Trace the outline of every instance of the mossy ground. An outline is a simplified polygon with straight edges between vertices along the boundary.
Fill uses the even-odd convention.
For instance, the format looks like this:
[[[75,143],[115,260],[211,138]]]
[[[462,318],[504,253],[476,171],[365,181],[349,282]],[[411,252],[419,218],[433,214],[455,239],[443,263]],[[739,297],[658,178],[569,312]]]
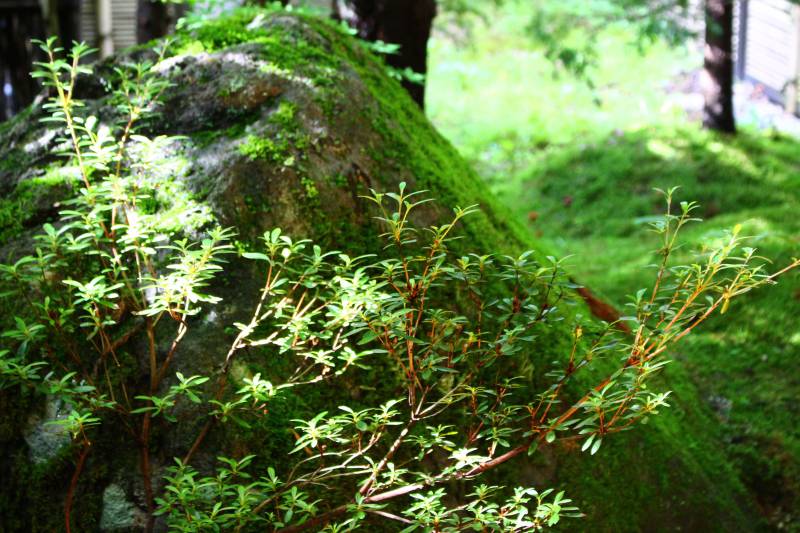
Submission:
[[[653,128],[632,131],[595,145],[544,155],[518,182],[522,189],[513,196],[516,206],[534,206],[539,218],[530,224],[531,230],[550,240],[563,254],[568,249],[577,255],[571,266],[575,275],[620,307],[626,303],[626,295],[651,282],[656,244],[640,220],[663,211],[662,198],[652,189],[679,186],[679,199],[696,199],[702,205],[698,213],[706,221],[686,228],[685,247],[677,258],[690,259],[690,252],[740,222],[760,254],[774,261],[773,271],[800,253],[800,224],[796,215],[800,197],[800,142],[788,138],[744,131],[734,138],[710,134],[691,126],[679,129]],[[800,473],[800,434],[797,430],[796,396],[798,385],[795,357],[800,350],[797,318],[800,314],[800,278],[790,273],[779,284],[742,297],[725,315],[716,317],[677,349],[667,386],[688,388],[685,379],[697,389],[691,400],[675,395],[684,408],[714,412],[707,425],[699,424],[694,431],[712,429],[723,444],[726,458],[772,524],[797,524],[798,480]]]

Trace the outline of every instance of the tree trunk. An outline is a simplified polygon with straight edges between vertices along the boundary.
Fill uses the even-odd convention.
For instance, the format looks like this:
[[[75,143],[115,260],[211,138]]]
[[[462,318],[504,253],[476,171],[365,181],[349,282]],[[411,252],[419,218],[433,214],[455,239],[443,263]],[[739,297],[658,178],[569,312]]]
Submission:
[[[705,0],[706,20],[704,70],[702,79],[704,98],[703,124],[706,128],[727,133],[735,133],[736,129],[733,108],[733,82],[734,76],[733,53],[733,22],[734,0]]]
[[[45,21],[46,36],[58,36],[58,44],[66,50],[71,50],[72,44],[80,41],[80,18],[81,4],[80,0],[47,0],[47,5]]]
[[[174,2],[158,0],[138,0],[137,17],[137,42],[142,43],[148,42],[151,40],[161,38],[174,31],[177,22],[187,11],[189,2]]]
[[[164,36],[168,33],[171,21],[168,10],[168,3],[156,0],[139,0],[137,12],[137,42],[144,43]]]
[[[371,41],[379,40],[401,46],[398,53],[387,55],[386,60],[390,66],[402,70],[409,68],[414,72],[423,75],[427,74],[427,46],[436,12],[436,0],[332,0],[334,18],[345,21],[358,32],[359,37]],[[417,104],[424,109],[425,87],[424,83],[415,83],[404,79],[403,85]]]
[[[0,91],[4,92],[7,84],[11,90],[9,95],[3,94],[0,112],[0,121],[9,118],[31,103],[40,88],[30,74],[34,61],[42,60],[38,47],[30,45],[31,38],[45,38],[46,23],[38,6],[34,8],[19,8],[7,10],[0,10]]]
[[[59,30],[58,35],[63,47],[70,50],[73,42],[81,42],[80,22],[81,4],[80,0],[62,0],[58,2],[58,18]]]

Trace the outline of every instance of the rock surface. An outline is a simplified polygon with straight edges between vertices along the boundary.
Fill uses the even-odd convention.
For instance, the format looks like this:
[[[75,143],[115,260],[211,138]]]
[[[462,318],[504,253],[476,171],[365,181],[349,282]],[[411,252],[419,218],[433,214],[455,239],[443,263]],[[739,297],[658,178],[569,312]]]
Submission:
[[[190,197],[201,202],[207,212],[198,218],[215,218],[223,226],[235,228],[240,240],[253,243],[266,230],[278,227],[295,237],[312,238],[324,246],[357,254],[380,250],[369,203],[359,197],[371,188],[394,191],[403,180],[414,190],[427,189],[439,202],[419,211],[420,223],[430,223],[448,216],[448,206],[480,204],[485,208],[462,228],[475,250],[519,250],[530,245],[522,232],[496,209],[485,187],[447,141],[434,130],[401,88],[364,48],[329,23],[305,16],[245,11],[178,37],[160,71],[172,84],[165,92],[158,119],[142,125],[147,136],[181,135],[163,146],[169,158],[148,169],[159,176],[174,203]],[[63,502],[76,457],[68,445],[70,437],[45,421],[57,415],[50,406],[40,406],[33,397],[22,403],[0,390],[0,398],[19,411],[19,420],[6,413],[0,440],[0,476],[9,487],[0,497],[0,531],[51,531],[63,528]],[[55,220],[63,201],[71,195],[77,174],[55,155],[57,133],[39,120],[45,115],[41,107],[36,105],[0,129],[0,252],[5,259],[30,250],[42,223]],[[144,504],[136,447],[112,426],[96,438],[78,487],[73,516],[79,530],[127,531],[141,529]],[[225,299],[215,310],[200,317],[175,358],[174,370],[189,375],[214,372],[232,339],[225,329],[250,311],[259,281],[250,264],[232,262],[213,290]],[[80,83],[77,90],[89,109],[102,119],[112,111],[102,85],[112,83],[111,68],[115,63],[150,57],[153,51],[141,46],[96,66],[96,74]],[[203,422],[199,417],[181,416],[177,429],[158,435],[154,442],[153,467],[156,483],[175,456],[184,455]],[[209,437],[209,450],[196,458],[198,467],[211,466],[219,448],[243,450],[250,445],[223,433]],[[257,450],[266,455],[283,452],[288,443],[272,437]],[[131,143],[140,163],[148,161],[143,145]],[[244,362],[232,374],[253,374]],[[287,404],[281,424],[293,417]]]

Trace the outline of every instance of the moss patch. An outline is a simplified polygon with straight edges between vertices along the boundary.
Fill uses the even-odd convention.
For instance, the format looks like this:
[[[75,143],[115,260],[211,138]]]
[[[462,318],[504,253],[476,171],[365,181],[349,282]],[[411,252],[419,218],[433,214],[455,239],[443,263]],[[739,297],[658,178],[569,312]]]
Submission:
[[[0,244],[6,242],[22,233],[25,228],[35,226],[52,219],[56,216],[58,211],[57,202],[65,196],[66,191],[70,189],[73,180],[58,167],[51,167],[45,176],[21,181],[9,195],[0,199]]]

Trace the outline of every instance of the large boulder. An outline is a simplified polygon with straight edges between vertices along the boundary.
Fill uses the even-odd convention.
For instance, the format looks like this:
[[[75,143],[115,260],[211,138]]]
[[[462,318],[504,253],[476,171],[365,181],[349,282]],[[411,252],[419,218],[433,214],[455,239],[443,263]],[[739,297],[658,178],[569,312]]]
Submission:
[[[482,210],[462,224],[462,247],[479,253],[513,252],[536,245],[520,227],[509,220],[471,168],[439,134],[368,49],[328,22],[303,15],[245,10],[178,35],[162,71],[172,84],[165,94],[159,117],[143,126],[149,135],[182,135],[165,147],[171,163],[155,169],[174,190],[176,202],[184,194],[202,202],[222,225],[235,228],[241,241],[253,242],[266,230],[278,226],[294,236],[311,237],[325,246],[355,253],[380,251],[370,207],[360,196],[370,189],[395,190],[401,181],[414,190],[427,189],[438,202],[420,211],[420,222],[431,223],[446,217],[449,207],[478,204]],[[592,458],[561,447],[505,472],[517,482],[565,488],[588,514],[585,523],[571,527],[600,530],[689,530],[750,529],[757,521],[714,444],[714,434],[684,438],[679,422],[687,416],[695,429],[709,423],[704,414],[679,412],[622,437]],[[0,392],[0,531],[51,531],[63,528],[62,505],[76,459],[64,436],[44,422],[59,416],[57,407],[11,389]],[[54,152],[56,135],[40,120],[44,110],[37,104],[0,129],[0,236],[5,257],[30,248],[32,235],[44,222],[55,218],[61,202],[71,193],[72,181]],[[74,516],[80,531],[140,529],[144,506],[135,450],[112,428],[96,443],[78,485]],[[225,329],[250,307],[255,288],[251,269],[234,261],[215,289],[224,299],[215,312],[201,319],[176,360],[176,370],[189,374],[212,372],[231,336]],[[115,62],[153,55],[150,46],[133,49],[97,66],[97,74],[80,85],[78,91],[101,116],[112,108],[102,90]],[[199,424],[189,419],[158,441],[153,458],[157,475],[189,446]],[[273,408],[276,417],[294,418],[292,410],[304,408],[303,398],[295,398]],[[568,332],[554,330],[546,340],[548,353],[557,353],[568,341]],[[259,453],[284,453],[286,442],[263,434]],[[237,446],[236,437],[216,435],[210,439],[215,449]],[[694,391],[683,391],[691,403]]]

